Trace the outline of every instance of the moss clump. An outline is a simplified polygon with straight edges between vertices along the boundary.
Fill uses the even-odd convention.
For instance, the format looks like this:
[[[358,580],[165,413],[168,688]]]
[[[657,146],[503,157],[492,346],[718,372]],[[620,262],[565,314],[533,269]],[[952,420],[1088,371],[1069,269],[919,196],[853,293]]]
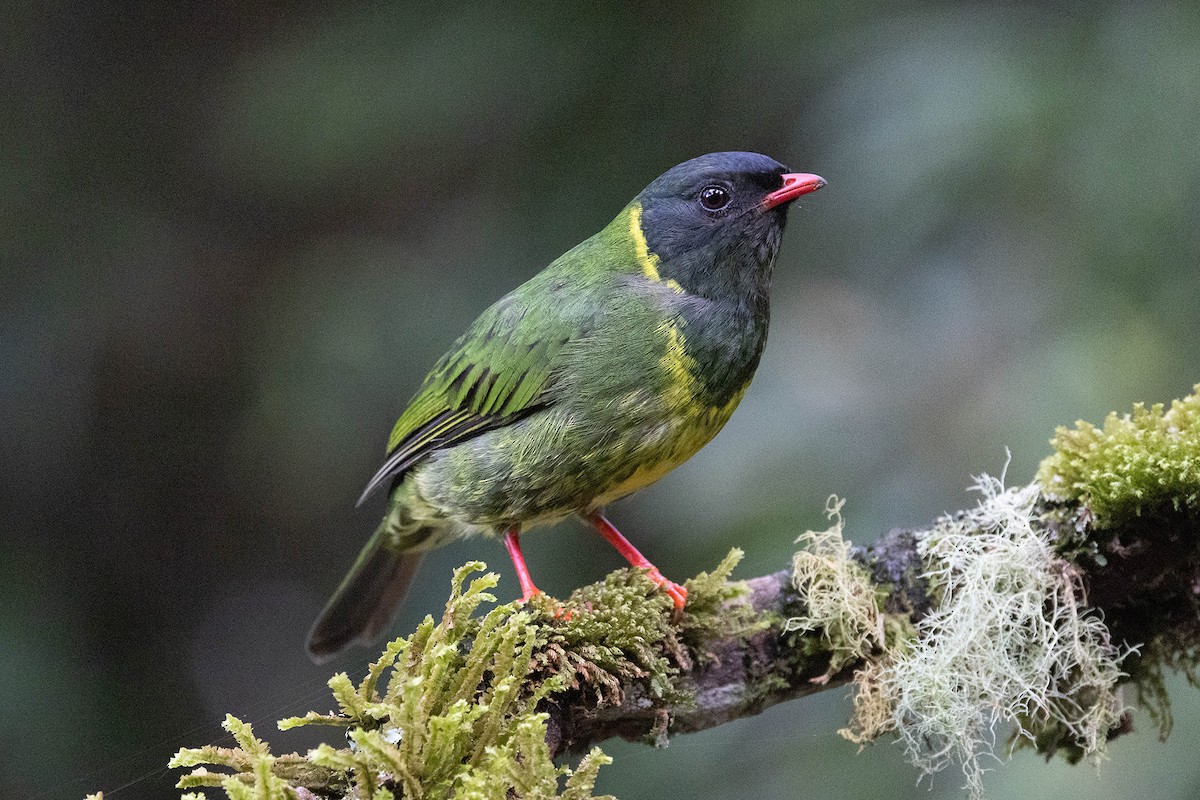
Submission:
[[[1191,394],[1169,406],[1136,404],[1130,414],[1110,414],[1101,428],[1079,420],[1074,429],[1059,428],[1053,441],[1056,452],[1042,463],[1037,477],[1049,499],[1065,505],[1054,511],[1074,523],[1057,544],[1060,551],[1069,556],[1082,552],[1103,568],[1114,555],[1121,558],[1164,549],[1178,559],[1197,559],[1197,550],[1180,539],[1179,530],[1170,524],[1171,518],[1187,522],[1200,514],[1200,383]],[[1163,620],[1163,613],[1150,607],[1168,609],[1174,622],[1169,626],[1136,627],[1125,633],[1145,637],[1136,654],[1125,662],[1130,684],[1137,688],[1139,704],[1146,708],[1164,737],[1171,728],[1171,714],[1163,677],[1168,669],[1183,672],[1193,684],[1200,684],[1200,629],[1195,622],[1200,605],[1187,578],[1174,584],[1142,587],[1144,596],[1134,600],[1135,611]],[[1156,525],[1138,524],[1143,518],[1156,518]]]
[[[721,607],[746,589],[725,581],[742,554],[735,550],[712,572],[689,581],[689,605],[679,624],[671,624],[671,600],[640,570],[615,571],[601,583],[580,589],[562,606],[544,597],[522,608],[516,602],[498,606],[481,616],[478,611],[499,579],[491,573],[466,581],[485,566],[471,563],[455,572],[450,600],[439,622],[428,616],[411,636],[391,642],[357,685],[341,672],[328,682],[339,710],[283,720],[278,726],[284,730],[309,724],[345,727],[349,748],[321,745],[307,754],[274,755],[247,725],[231,716],[224,723],[238,745],[232,748],[206,747],[180,750],[170,766],[193,769],[178,782],[181,789],[218,787],[234,800],[282,800],[315,795],[386,800],[390,798],[469,798],[473,800],[591,799],[598,768],[610,760],[595,748],[573,770],[555,766],[546,740],[548,715],[541,708],[564,693],[580,692],[595,706],[622,703],[623,686],[640,683],[645,700],[664,706],[662,729],[650,733],[665,741],[668,704],[686,703],[689,699],[672,681],[682,667],[689,667],[709,637],[757,629],[749,610],[730,612]]]
[[[622,703],[621,686],[623,681],[636,680],[647,684],[651,697],[664,702],[677,702],[682,699],[672,689],[671,679],[688,660],[670,623],[671,600],[641,571],[625,569],[612,572],[602,582],[579,588],[560,608],[540,610],[547,644],[535,654],[535,661],[542,674],[564,676],[570,690],[583,692],[599,707]]]
[[[479,619],[474,613],[482,602],[496,599],[487,591],[498,582],[494,573],[474,579],[464,591],[466,578],[484,566],[473,562],[456,571],[451,597],[440,622],[428,617],[411,636],[392,642],[356,687],[343,672],[328,682],[340,711],[335,714],[310,714],[280,722],[281,729],[313,724],[345,726],[351,747],[338,749],[324,744],[305,755],[273,756],[265,743],[254,737],[250,727],[230,716],[225,726],[236,738],[237,748],[206,747],[179,751],[170,766],[196,768],[180,780],[179,788],[221,787],[232,800],[294,800],[298,786],[318,794],[389,800],[396,798],[568,798],[575,800],[591,799],[596,772],[609,759],[595,749],[574,770],[555,766],[545,741],[547,715],[535,709],[546,695],[562,686],[562,679],[553,676],[531,685],[526,679],[536,649],[544,644],[540,627],[514,604],[499,606]],[[220,766],[233,772],[211,772],[206,765]]]
[[[641,570],[625,569],[612,572],[602,582],[579,588],[562,606],[542,606],[540,611],[546,642],[534,655],[535,669],[539,675],[555,675],[566,680],[565,690],[582,694],[584,704],[598,709],[624,703],[623,687],[635,683],[643,688],[642,698],[660,707],[690,705],[694,699],[674,681],[681,670],[691,670],[694,660],[706,658],[705,644],[716,637],[748,636],[765,624],[747,605],[724,605],[746,593],[745,585],[727,580],[743,553],[735,547],[712,572],[703,573],[686,582],[688,601],[680,620],[672,622],[672,602]],[[662,746],[667,742],[666,714],[661,725],[647,733],[651,742]]]
[[[749,590],[744,582],[732,582],[728,579],[745,554],[740,548],[733,548],[711,572],[703,572],[687,581],[688,599],[679,626],[681,639],[703,658],[706,643],[710,640],[748,636],[769,626],[772,621],[755,613],[748,603],[734,602],[745,599]]]
[[[1141,515],[1164,509],[1193,512],[1200,511],[1200,384],[1195,386],[1191,395],[1173,402],[1167,411],[1162,404],[1136,404],[1131,414],[1110,414],[1101,428],[1080,420],[1073,429],[1059,427],[1052,442],[1056,452],[1041,463],[1037,479],[1047,496],[1054,500],[1079,503],[1086,511],[1094,528],[1104,529]]]

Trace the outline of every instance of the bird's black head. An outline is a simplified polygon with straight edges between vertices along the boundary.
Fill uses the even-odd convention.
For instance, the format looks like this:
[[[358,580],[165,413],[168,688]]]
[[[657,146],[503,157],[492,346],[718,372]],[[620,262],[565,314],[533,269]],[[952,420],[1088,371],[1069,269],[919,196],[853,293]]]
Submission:
[[[678,165],[661,175],[638,195],[641,229],[649,252],[657,257],[661,278],[673,280],[689,292],[714,299],[765,292],[769,285],[770,271],[779,246],[789,204],[793,200],[826,184],[819,176],[789,172],[785,166],[767,156],[746,152],[722,152],[701,156]]]

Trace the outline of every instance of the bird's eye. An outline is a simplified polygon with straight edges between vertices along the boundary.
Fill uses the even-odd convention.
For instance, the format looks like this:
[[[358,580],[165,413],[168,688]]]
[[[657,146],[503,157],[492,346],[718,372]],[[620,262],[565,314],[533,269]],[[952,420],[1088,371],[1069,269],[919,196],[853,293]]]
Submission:
[[[732,199],[729,191],[725,187],[713,185],[703,188],[699,195],[700,204],[708,211],[718,211],[728,206]]]

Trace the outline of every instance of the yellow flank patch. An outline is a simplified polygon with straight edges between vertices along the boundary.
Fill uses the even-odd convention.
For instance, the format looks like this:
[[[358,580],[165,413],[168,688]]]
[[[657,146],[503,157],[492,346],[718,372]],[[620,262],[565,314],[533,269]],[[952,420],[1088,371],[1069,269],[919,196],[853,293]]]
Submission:
[[[654,483],[676,467],[685,461],[696,451],[694,450],[681,458],[673,459],[665,459],[649,465],[640,466],[634,473],[596,498],[594,502],[595,506],[602,506],[638,491]]]
[[[664,446],[646,454],[649,458],[630,475],[606,491],[596,499],[596,504],[601,506],[651,485],[669,472],[685,462],[713,438],[727,421],[742,398],[743,392],[739,392],[723,407],[703,406],[693,403],[687,411],[680,411],[669,439]]]
[[[706,404],[698,399],[696,372],[697,366],[693,358],[687,353],[685,337],[674,322],[668,321],[658,329],[667,337],[667,349],[660,362],[669,379],[669,386],[665,399],[672,410],[684,423],[681,427],[679,441],[680,449],[688,450],[689,456],[715,435],[728,420],[739,403],[747,387],[743,386],[725,405],[719,407]]]
[[[695,376],[697,365],[686,349],[686,340],[676,322],[669,320],[661,324],[658,330],[666,339],[666,351],[659,362],[670,379],[666,398],[669,406],[679,413],[701,418],[717,420],[723,425],[738,404],[747,387],[743,387],[722,407],[706,405],[697,400],[697,380]]]
[[[687,353],[685,339],[679,328],[678,324],[671,320],[667,320],[660,325],[658,330],[666,339],[666,351],[659,362],[669,377],[668,403],[674,409],[682,410],[695,403],[695,395],[694,388],[696,380],[694,374],[696,367],[694,359]]]
[[[632,474],[597,498],[597,504],[602,505],[646,487],[687,460],[716,435],[728,420],[744,395],[745,386],[723,406],[711,406],[698,400],[695,360],[686,352],[685,339],[677,324],[667,320],[657,329],[666,339],[666,351],[659,362],[668,378],[664,399],[672,420],[671,431],[659,447],[645,453],[647,460]]]
[[[635,246],[635,255],[642,269],[643,274],[649,279],[657,283],[662,283],[676,293],[683,293],[683,288],[678,282],[672,279],[663,279],[658,269],[659,261],[658,255],[649,251],[648,244],[641,225],[642,207],[640,203],[633,203],[630,207],[630,234]]]

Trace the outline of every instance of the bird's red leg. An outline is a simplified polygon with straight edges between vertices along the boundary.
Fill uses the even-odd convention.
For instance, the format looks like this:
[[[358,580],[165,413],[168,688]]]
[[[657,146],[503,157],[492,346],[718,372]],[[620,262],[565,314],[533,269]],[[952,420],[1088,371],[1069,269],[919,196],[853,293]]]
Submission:
[[[686,588],[665,578],[658,569],[639,552],[600,511],[593,511],[585,517],[596,529],[633,567],[647,570],[647,576],[661,587],[672,600],[677,615],[684,608],[688,593]]]
[[[511,526],[505,533],[504,542],[513,563],[522,591],[522,602],[527,602],[534,596],[541,593],[532,580],[522,554],[519,541],[519,526]]]

